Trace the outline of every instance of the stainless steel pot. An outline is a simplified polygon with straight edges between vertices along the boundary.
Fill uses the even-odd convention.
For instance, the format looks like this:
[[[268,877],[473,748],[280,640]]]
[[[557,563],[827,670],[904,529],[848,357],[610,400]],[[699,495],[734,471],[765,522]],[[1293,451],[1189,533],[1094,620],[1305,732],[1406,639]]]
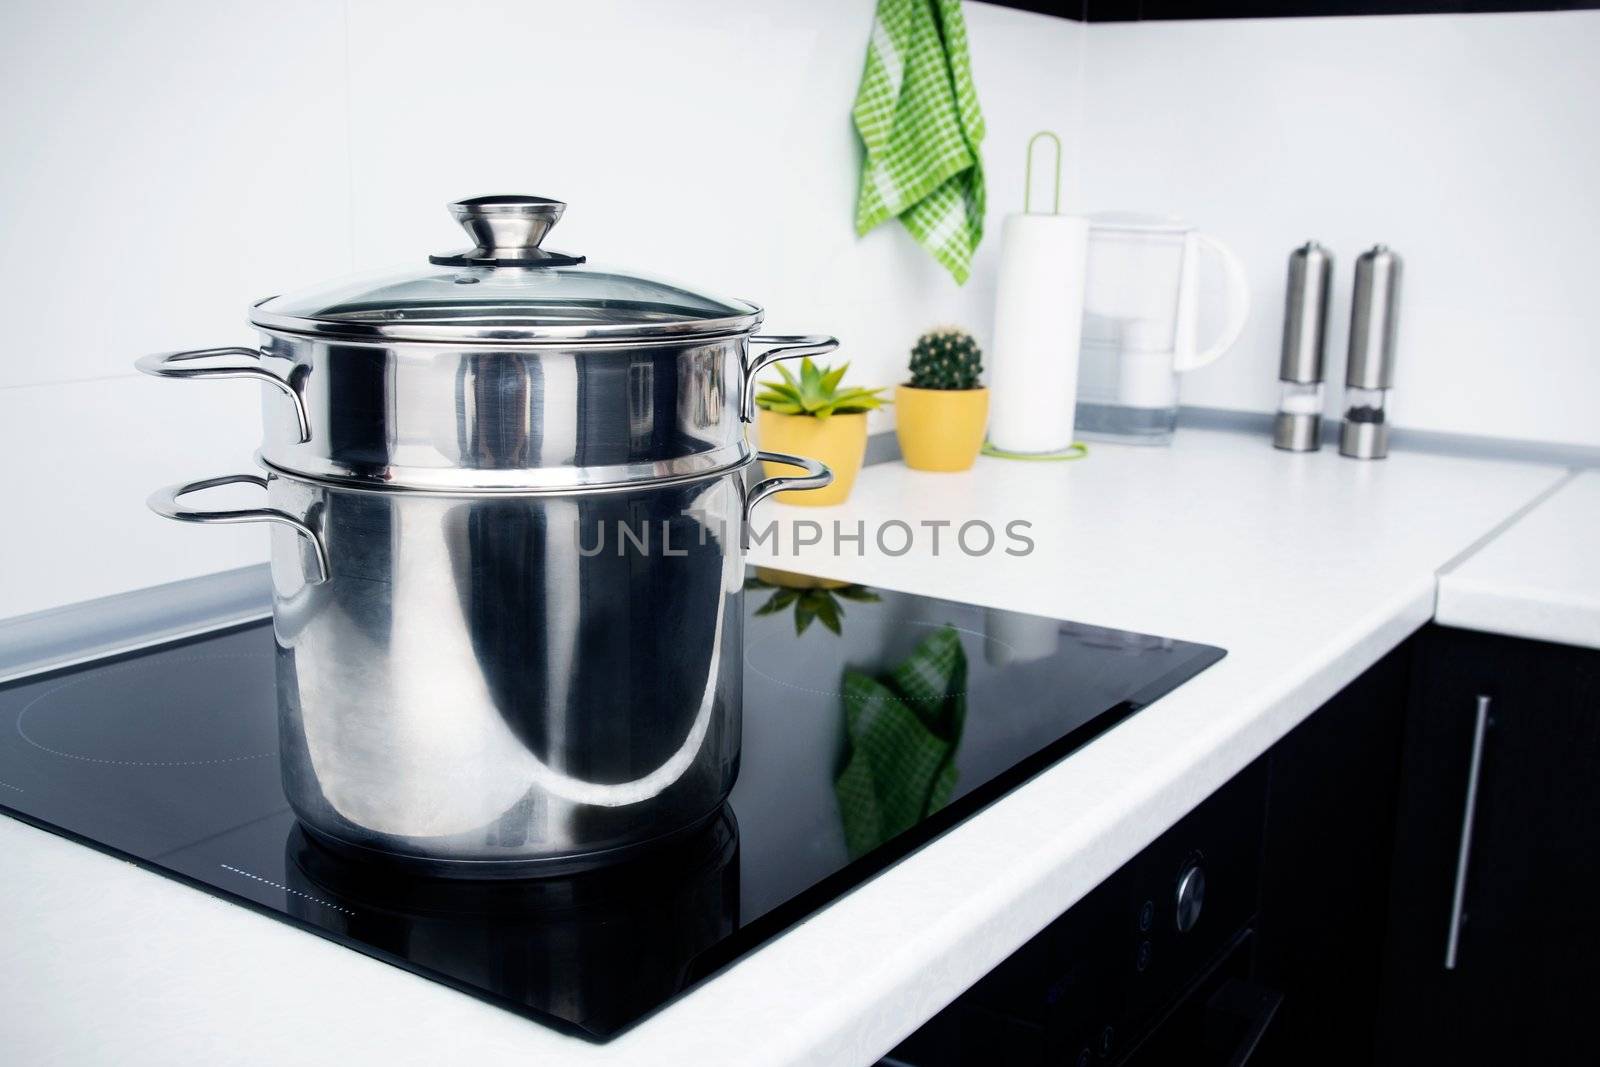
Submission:
[[[745,492],[745,470],[758,458],[745,437],[758,370],[774,360],[832,351],[828,337],[753,337],[762,309],[662,281],[587,265],[583,257],[541,247],[565,205],[535,196],[476,197],[451,206],[475,244],[410,269],[346,280],[258,303],[251,313],[262,345],[146,356],[139,369],[168,378],[247,377],[264,383],[264,476],[239,474],[165,489],[150,498],[156,512],[188,522],[275,522],[272,552],[284,779],[290,803],[309,830],[333,841],[453,873],[499,874],[589,866],[690,828],[714,812],[733,784],[739,752],[743,519],[756,501],[777,489],[821,487],[832,479],[821,463],[768,455],[807,470],[805,477],[768,479]],[[182,496],[239,481],[264,488],[267,506],[244,509],[190,508]]]
[[[447,875],[494,876],[579,869],[615,859],[649,842],[691,831],[715,812],[735,783],[740,742],[743,570],[739,533],[752,505],[775,491],[826,486],[832,478],[822,463],[764,452],[759,458],[806,468],[805,476],[768,478],[745,490],[742,467],[719,474],[601,491],[471,494],[360,489],[277,473],[223,476],[157,491],[149,506],[169,518],[198,523],[274,522],[272,561],[281,751],[287,800],[309,830],[344,846],[390,854]],[[266,507],[211,509],[184,503],[187,494],[238,482],[265,489]]]
[[[538,245],[565,205],[534,197],[485,197],[455,203],[451,208],[481,247],[431,259],[428,266],[359,277],[257,303],[250,317],[263,336],[260,348],[215,348],[151,355],[136,363],[146,373],[173,378],[247,377],[264,383],[262,460],[280,471],[350,484],[481,492],[597,487],[728,470],[752,457],[743,426],[753,419],[756,376],[771,362],[833,351],[838,341],[823,336],[752,336],[764,314],[756,305],[699,293],[679,285],[588,265],[582,257],[544,251]]]

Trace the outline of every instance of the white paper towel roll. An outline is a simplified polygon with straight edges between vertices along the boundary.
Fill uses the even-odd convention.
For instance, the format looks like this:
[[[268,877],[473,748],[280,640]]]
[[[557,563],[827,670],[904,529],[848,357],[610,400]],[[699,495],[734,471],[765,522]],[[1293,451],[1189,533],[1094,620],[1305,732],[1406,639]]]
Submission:
[[[1075,410],[1089,227],[1088,219],[1069,215],[1011,214],[1003,222],[993,350],[990,362],[990,443],[1001,450],[1028,453],[1049,453],[1063,450],[1073,443]]]

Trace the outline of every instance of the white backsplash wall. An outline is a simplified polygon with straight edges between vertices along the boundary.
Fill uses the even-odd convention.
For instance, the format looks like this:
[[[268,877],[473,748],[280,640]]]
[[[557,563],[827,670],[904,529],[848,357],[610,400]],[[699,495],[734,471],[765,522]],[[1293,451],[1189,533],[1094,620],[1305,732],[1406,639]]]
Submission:
[[[0,360],[0,465],[5,481],[0,521],[0,618],[265,560],[264,527],[197,527],[161,520],[143,507],[146,494],[165,483],[247,470],[259,437],[259,387],[243,382],[162,382],[135,374],[132,359],[152,351],[254,342],[245,315],[250,303],[291,283],[350,270],[342,11],[322,0],[277,0],[271,3],[6,0],[0,11],[0,194],[0,285],[6,322]]]
[[[1572,13],[1099,24],[1089,29],[1081,209],[1138,209],[1179,214],[1226,239],[1244,259],[1256,296],[1250,325],[1232,354],[1184,379],[1183,403],[1255,411],[1275,409],[1287,257],[1293,246],[1316,237],[1338,256],[1330,320],[1330,411],[1338,410],[1355,256],[1379,241],[1405,258],[1393,420],[1403,427],[1600,447],[1600,259],[1600,11]]]
[[[410,263],[463,242],[442,205],[463,195],[526,190],[571,202],[551,245],[755,300],[768,307],[771,332],[833,332],[863,384],[894,384],[916,333],[935,322],[961,323],[989,342],[1000,219],[1021,206],[1024,145],[1034,131],[1054,128],[1066,142],[1065,203],[1071,210],[1127,208],[1180,213],[1231,241],[1245,259],[1257,291],[1256,313],[1238,349],[1185,384],[1186,403],[1260,411],[1273,407],[1285,256],[1312,235],[1338,252],[1330,378],[1340,377],[1354,254],[1381,239],[1407,257],[1395,418],[1403,426],[1600,446],[1600,361],[1593,242],[1600,229],[1600,13],[1085,25],[974,3],[966,4],[975,75],[988,124],[989,230],[968,285],[959,287],[893,223],[859,240],[852,225],[860,146],[848,120],[872,19],[873,0],[460,0],[92,1],[14,0],[0,7],[0,85],[13,105],[0,112],[0,280],[9,313],[0,373],[0,444],[7,497],[0,529],[0,618],[259,561],[267,555],[262,527],[187,527],[150,516],[142,498],[165,482],[246,470],[259,436],[258,387],[242,382],[160,382],[135,376],[130,360],[149,350],[252,342],[245,315],[251,301],[358,269]],[[522,61],[488,63],[461,26],[489,27]]]
[[[872,23],[873,0],[700,0],[531,3],[526,0],[350,0],[351,103],[354,254],[359,263],[413,262],[420,252],[459,248],[464,237],[442,205],[480,191],[527,191],[568,201],[568,211],[547,240],[551,247],[751,300],[769,309],[764,332],[835,334],[860,383],[889,386],[904,379],[910,346],[923,328],[953,321],[987,339],[992,321],[1000,220],[1021,207],[1025,141],[1039,129],[1052,128],[1076,142],[1083,25],[982,4],[965,4],[974,74],[987,124],[984,150],[990,223],[970,280],[961,288],[895,222],[857,239],[853,215],[862,153],[850,117]],[[511,40],[545,41],[527,65],[464,62],[458,26],[465,20]],[[445,130],[440,151],[418,152],[417,138]],[[892,426],[888,412],[872,420],[874,431]]]
[[[848,119],[871,26],[873,0],[607,0],[348,0],[12,1],[0,6],[0,84],[10,104],[0,115],[0,279],[9,313],[0,370],[0,444],[7,494],[0,529],[0,619],[266,559],[265,528],[182,526],[150,515],[142,499],[163,483],[246,470],[259,438],[258,387],[242,382],[163,382],[136,376],[130,362],[146,351],[254,342],[245,316],[252,301],[359,269],[411,263],[464,242],[443,204],[486,192],[528,192],[565,198],[572,204],[550,244],[762,302],[771,332],[833,332],[862,383],[893,384],[918,330],[945,321],[989,335],[999,219],[1020,206],[1023,144],[1036,129],[1055,128],[1068,144],[1067,194],[1074,197],[1085,28],[1077,23],[973,3],[966,4],[975,78],[986,115],[990,229],[969,284],[959,287],[893,223],[857,240],[852,225],[860,147]],[[490,62],[465,26],[477,26],[516,60]]]

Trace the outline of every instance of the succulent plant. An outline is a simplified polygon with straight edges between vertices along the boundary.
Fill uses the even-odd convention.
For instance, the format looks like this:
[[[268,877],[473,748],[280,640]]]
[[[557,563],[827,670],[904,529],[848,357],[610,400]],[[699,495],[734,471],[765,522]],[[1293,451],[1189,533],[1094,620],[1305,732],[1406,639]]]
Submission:
[[[838,388],[849,366],[848,362],[837,367],[818,367],[809,356],[801,360],[799,377],[794,376],[783,364],[776,365],[783,381],[759,383],[763,391],[755,399],[760,408],[784,414],[810,416],[824,421],[832,415],[855,414],[875,409],[888,402],[878,395],[882,389]]]
[[[923,334],[913,347],[910,360],[911,379],[909,385],[914,388],[936,390],[970,390],[978,387],[982,366],[980,349],[970,334],[956,327],[937,327]]]

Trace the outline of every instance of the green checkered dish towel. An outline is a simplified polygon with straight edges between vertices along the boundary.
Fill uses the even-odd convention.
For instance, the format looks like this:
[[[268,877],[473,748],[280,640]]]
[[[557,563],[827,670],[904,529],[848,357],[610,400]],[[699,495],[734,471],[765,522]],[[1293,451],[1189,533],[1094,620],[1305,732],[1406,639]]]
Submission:
[[[982,237],[985,205],[980,146],[986,131],[971,74],[960,0],[879,0],[865,67],[852,115],[866,150],[856,216],[858,236],[891,218],[899,217],[908,230],[961,284],[968,279],[973,255]]]

